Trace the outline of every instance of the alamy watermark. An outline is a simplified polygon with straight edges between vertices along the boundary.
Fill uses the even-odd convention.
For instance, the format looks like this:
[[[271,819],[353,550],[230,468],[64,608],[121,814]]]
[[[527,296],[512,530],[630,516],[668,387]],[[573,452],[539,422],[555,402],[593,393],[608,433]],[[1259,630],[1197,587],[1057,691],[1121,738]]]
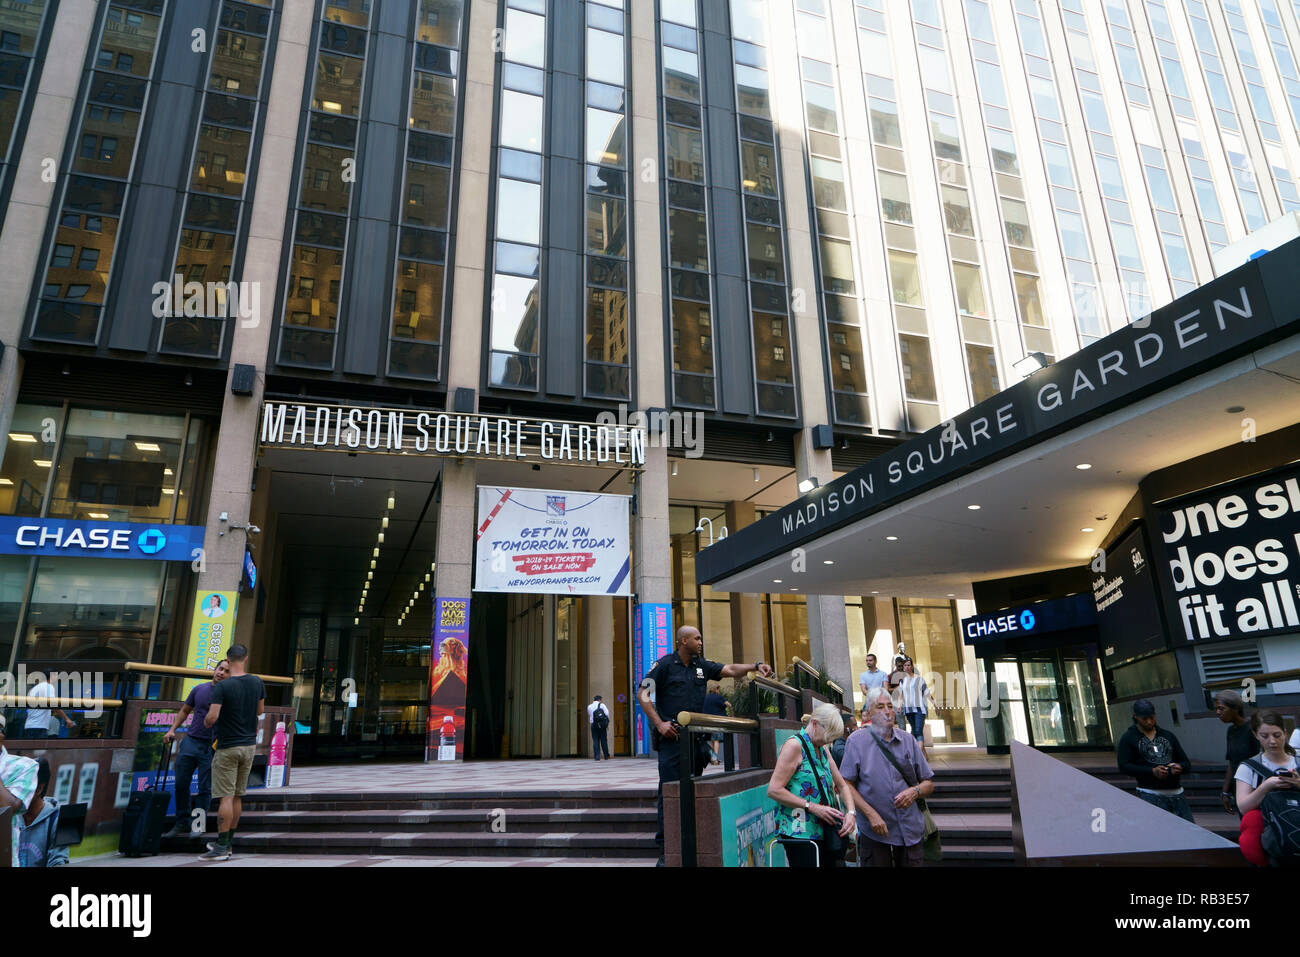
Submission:
[[[601,425],[617,425],[625,428],[645,430],[648,446],[682,449],[686,458],[702,458],[704,450],[704,416],[702,412],[658,409],[630,411],[626,403],[618,403],[617,412],[606,410],[596,415],[596,424]]]
[[[53,672],[29,671],[25,664],[20,664],[16,673],[7,671],[0,671],[0,696],[27,696],[31,689],[42,683],[49,683],[54,689],[56,697],[51,700],[50,708],[62,708],[58,701],[91,699],[91,705],[85,708],[69,705],[87,718],[98,718],[104,713],[98,691],[106,686],[106,675],[101,672]]]

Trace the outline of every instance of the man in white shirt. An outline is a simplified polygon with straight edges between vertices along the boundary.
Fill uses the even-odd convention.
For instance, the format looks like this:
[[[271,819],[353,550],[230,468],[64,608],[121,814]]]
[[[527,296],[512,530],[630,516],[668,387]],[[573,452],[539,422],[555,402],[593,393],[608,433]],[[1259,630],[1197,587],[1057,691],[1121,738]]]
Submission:
[[[593,752],[595,760],[601,760],[602,750],[606,761],[611,757],[607,740],[607,733],[610,721],[610,713],[608,707],[603,704],[601,695],[596,695],[587,708],[593,743]]]
[[[58,737],[58,729],[53,724],[53,719],[56,715],[70,729],[74,727],[74,722],[62,709],[56,709],[28,707],[22,736],[26,738]],[[33,686],[28,692],[28,698],[54,699],[58,697],[56,689],[38,673],[31,675]]]

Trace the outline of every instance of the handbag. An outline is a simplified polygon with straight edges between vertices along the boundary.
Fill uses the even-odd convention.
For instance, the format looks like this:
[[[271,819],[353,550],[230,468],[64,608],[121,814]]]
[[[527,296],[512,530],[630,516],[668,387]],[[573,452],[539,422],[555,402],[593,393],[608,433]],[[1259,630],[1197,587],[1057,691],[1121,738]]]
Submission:
[[[922,842],[924,859],[928,862],[935,863],[942,861],[942,850],[940,834],[924,798],[918,797],[916,803],[922,813],[924,825],[924,834]],[[917,787],[915,777],[909,780],[909,776],[885,744],[873,731],[871,736],[890,762],[898,771],[909,787]]]
[[[848,849],[846,843],[837,831],[832,831],[823,823],[822,828],[827,851],[833,861],[837,863],[842,862]],[[801,733],[798,736],[801,746],[816,779],[821,799],[823,805],[834,807],[828,799],[824,787],[821,776],[817,771],[817,764],[809,748],[807,741]]]

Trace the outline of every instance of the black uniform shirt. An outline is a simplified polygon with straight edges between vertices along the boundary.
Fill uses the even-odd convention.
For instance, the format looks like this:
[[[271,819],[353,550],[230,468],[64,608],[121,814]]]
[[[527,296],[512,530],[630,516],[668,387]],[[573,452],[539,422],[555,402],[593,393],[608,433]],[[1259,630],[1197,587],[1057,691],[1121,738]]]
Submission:
[[[690,665],[683,665],[678,654],[672,653],[660,659],[645,677],[655,682],[655,708],[662,720],[673,721],[681,711],[704,712],[708,681],[722,678],[723,665],[697,656],[693,658]]]

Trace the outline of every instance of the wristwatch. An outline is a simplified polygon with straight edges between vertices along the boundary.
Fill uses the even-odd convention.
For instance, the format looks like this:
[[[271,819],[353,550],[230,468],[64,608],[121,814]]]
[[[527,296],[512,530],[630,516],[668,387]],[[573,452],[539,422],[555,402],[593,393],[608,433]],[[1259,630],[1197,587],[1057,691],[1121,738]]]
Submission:
[[[810,803],[805,800],[803,809],[805,813],[809,812],[810,808]]]
[[[756,661],[754,665],[754,669],[756,672],[759,671],[763,663],[760,659],[760,661]]]

